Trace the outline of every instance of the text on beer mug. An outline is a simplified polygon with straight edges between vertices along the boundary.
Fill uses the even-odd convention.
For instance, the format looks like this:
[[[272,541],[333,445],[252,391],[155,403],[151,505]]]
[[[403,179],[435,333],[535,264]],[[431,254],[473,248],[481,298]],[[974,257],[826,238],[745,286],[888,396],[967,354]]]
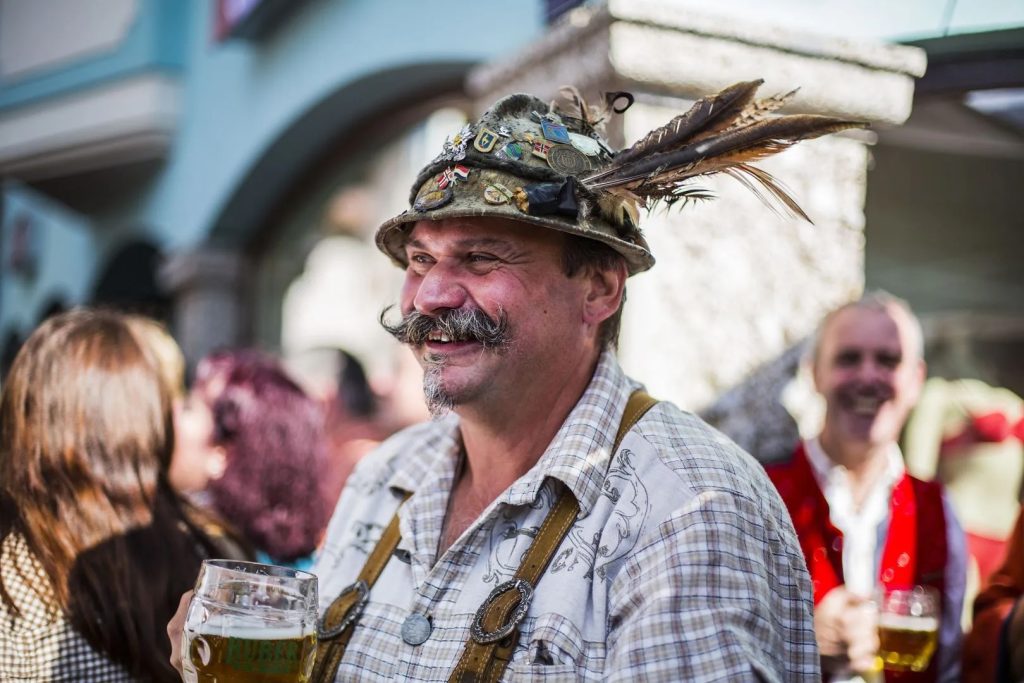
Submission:
[[[313,574],[283,567],[254,563],[223,560],[204,561],[187,613],[183,636],[182,659],[184,680],[190,683],[308,683],[311,674],[316,651],[317,597],[317,579]]]
[[[917,586],[904,590],[882,589],[878,596],[878,615],[879,655],[885,669],[895,671],[923,671],[927,669],[938,643],[939,615],[939,594],[935,588],[923,586]]]

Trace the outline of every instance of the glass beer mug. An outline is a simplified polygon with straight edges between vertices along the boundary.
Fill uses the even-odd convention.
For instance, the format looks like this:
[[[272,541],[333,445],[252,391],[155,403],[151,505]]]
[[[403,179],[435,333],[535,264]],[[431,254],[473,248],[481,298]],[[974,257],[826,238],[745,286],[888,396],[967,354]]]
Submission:
[[[878,596],[878,614],[879,656],[885,669],[895,671],[923,671],[927,669],[938,642],[939,618],[939,595],[936,589],[923,586],[916,586],[907,590],[880,589]]]
[[[185,683],[308,683],[313,667],[317,642],[317,577],[310,573],[272,565],[225,560],[208,560],[203,562],[192,599],[187,610],[182,646],[182,665]]]

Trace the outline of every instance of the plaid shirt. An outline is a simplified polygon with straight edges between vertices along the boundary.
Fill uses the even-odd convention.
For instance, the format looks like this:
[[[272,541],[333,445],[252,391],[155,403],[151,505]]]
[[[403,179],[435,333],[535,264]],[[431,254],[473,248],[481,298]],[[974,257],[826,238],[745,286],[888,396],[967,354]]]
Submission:
[[[37,683],[115,683],[135,681],[123,668],[96,651],[68,622],[60,611],[45,604],[32,588],[49,586],[48,579],[21,535],[10,534],[0,547],[0,570],[3,576],[3,583],[21,614],[13,614],[0,600],[0,681],[21,681]]]
[[[581,514],[538,584],[504,680],[782,681],[819,679],[819,663],[813,630],[811,592],[800,548],[783,504],[758,463],[700,420],[662,401],[626,436],[614,457],[609,453],[629,394],[638,386],[623,374],[611,353],[603,354],[591,383],[537,464],[504,492],[440,558],[435,557],[460,449],[457,416],[403,430],[360,463],[339,501],[317,564],[322,610],[354,579],[407,491],[413,494],[399,512],[402,540],[374,588],[345,653],[337,680],[446,681],[462,653],[474,614],[495,586],[511,577],[563,484],[578,498]],[[418,647],[403,643],[400,628],[411,612],[430,618],[431,636]]]

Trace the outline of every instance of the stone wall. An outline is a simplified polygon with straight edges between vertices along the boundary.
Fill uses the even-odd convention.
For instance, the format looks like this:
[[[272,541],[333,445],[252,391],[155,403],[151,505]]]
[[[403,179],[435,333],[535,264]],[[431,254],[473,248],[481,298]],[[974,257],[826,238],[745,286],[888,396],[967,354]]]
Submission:
[[[714,192],[715,200],[681,208],[655,209],[642,224],[658,262],[654,269],[630,279],[620,353],[623,366],[655,395],[701,413],[761,459],[775,459],[788,450],[797,437],[796,423],[813,430],[807,399],[786,400],[786,396],[807,396],[809,389],[787,389],[797,371],[801,345],[827,310],[861,293],[864,280],[864,202],[872,134],[860,132],[803,143],[761,164],[788,187],[815,224],[780,215],[731,178],[711,178],[701,185]],[[909,116],[914,78],[924,72],[924,52],[908,47],[829,40],[765,25],[744,25],[734,19],[681,11],[672,0],[610,0],[605,4],[578,9],[528,50],[472,72],[468,84],[481,109],[504,93],[524,91],[551,98],[562,84],[574,83],[586,94],[626,88],[637,96],[637,102],[617,123],[610,136],[628,144],[687,108],[698,97],[742,80],[765,78],[764,95],[801,88],[784,111],[820,113],[892,125]]]

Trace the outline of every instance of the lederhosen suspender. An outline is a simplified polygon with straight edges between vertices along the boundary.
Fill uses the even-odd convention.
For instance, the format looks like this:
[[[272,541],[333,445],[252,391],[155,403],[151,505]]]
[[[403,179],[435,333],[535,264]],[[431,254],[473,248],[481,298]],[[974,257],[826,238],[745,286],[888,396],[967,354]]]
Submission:
[[[369,591],[376,582],[400,541],[399,517],[397,511],[366,561],[355,582],[344,589],[322,615],[318,629],[318,644],[314,669],[310,680],[316,683],[329,683],[333,682],[346,647],[352,635],[354,624],[362,612],[368,600]]]
[[[566,488],[550,510],[512,579],[496,587],[477,611],[470,629],[470,638],[456,667],[449,679],[450,683],[493,683],[499,680],[509,662],[519,638],[518,625],[526,615],[537,583],[577,517],[579,510],[577,498]],[[321,619],[317,659],[311,680],[317,683],[332,683],[355,624],[368,599],[368,593],[400,541],[399,518],[397,512],[368,558],[355,583],[344,589],[328,608]],[[636,391],[630,396],[616,436],[609,460],[613,459],[623,438],[657,401],[642,391]]]
[[[550,510],[512,579],[496,587],[476,613],[463,654],[449,679],[449,683],[492,683],[499,680],[508,664],[519,637],[518,625],[526,615],[536,585],[565,536],[573,525],[579,512],[578,502],[569,489],[564,489]],[[613,459],[624,436],[657,401],[644,392],[638,391],[632,394],[624,412],[609,460]]]

